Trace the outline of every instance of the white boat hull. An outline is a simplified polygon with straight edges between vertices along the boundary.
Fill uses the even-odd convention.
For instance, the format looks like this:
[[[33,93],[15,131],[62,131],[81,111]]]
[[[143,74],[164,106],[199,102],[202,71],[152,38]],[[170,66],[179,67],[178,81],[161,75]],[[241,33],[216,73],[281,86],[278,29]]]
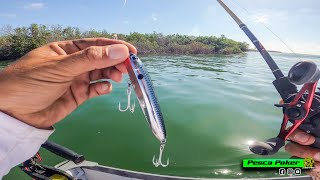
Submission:
[[[88,161],[84,161],[78,165],[70,161],[65,161],[55,166],[55,167],[64,171],[65,171],[72,176],[77,179],[86,180],[140,180],[144,179],[151,180],[183,180],[181,179],[190,180],[214,180],[209,178],[191,178],[187,177],[169,176],[153,174],[127,170],[116,168],[106,166],[102,166],[97,163]],[[273,178],[259,178],[262,179],[277,179],[281,180],[285,179],[290,180],[312,180],[311,176],[297,176],[293,177]]]

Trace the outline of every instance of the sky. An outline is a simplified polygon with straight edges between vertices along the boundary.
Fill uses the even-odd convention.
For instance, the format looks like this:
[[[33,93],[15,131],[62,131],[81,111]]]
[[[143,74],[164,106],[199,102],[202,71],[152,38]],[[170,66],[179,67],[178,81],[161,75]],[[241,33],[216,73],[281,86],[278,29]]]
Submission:
[[[135,32],[148,33],[156,32],[166,34],[175,34],[216,36],[224,35],[229,38],[239,41],[244,41],[248,43],[253,47],[251,42],[232,19],[217,2],[216,0],[89,0],[79,0],[75,1],[65,0],[0,0],[0,26],[10,25],[14,27],[23,26],[27,26],[33,23],[48,25],[57,25],[78,27],[83,30],[107,30],[108,32],[125,33]],[[242,20],[257,37],[267,49],[285,52],[290,52],[288,48],[274,35],[264,26],[266,26],[279,36],[295,53],[312,54],[320,55],[320,0],[245,0],[223,0]]]

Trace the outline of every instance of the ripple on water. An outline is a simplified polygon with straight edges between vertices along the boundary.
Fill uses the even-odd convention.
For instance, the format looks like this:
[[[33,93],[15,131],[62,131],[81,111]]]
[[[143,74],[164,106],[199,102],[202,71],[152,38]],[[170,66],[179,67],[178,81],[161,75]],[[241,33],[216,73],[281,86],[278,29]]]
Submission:
[[[245,158],[255,158],[248,149],[248,141],[267,139],[276,135],[281,123],[281,110],[274,108],[273,104],[280,98],[272,84],[274,78],[266,64],[257,52],[249,53],[245,55],[224,57],[218,56],[168,56],[140,57],[147,67],[153,82],[165,120],[168,135],[166,148],[164,152],[164,158],[169,157],[171,162],[169,168],[154,168],[151,162],[152,156],[159,150],[159,143],[152,134],[138,105],[134,113],[118,111],[118,102],[126,103],[126,80],[121,84],[114,84],[113,92],[109,95],[105,95],[91,100],[82,105],[57,126],[57,132],[51,138],[57,142],[66,145],[80,153],[85,153],[88,160],[96,161],[100,164],[133,170],[138,170],[151,173],[168,174],[179,176],[238,179],[243,178],[276,177],[274,172],[260,171],[250,172],[241,170],[241,160]],[[295,56],[283,54],[272,54],[284,73],[298,60]],[[304,57],[304,59],[310,59],[320,65],[320,57]],[[285,158],[289,156],[282,150],[274,157]],[[55,163],[61,160],[50,157]]]

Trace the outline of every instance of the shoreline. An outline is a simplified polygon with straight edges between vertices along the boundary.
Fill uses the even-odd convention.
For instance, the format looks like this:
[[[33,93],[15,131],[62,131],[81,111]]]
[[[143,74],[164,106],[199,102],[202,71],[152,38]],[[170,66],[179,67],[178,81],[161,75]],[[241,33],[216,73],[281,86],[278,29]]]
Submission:
[[[247,51],[249,47],[249,43],[233,40],[223,35],[217,36],[213,35],[207,36],[196,36],[180,34],[164,34],[155,32],[151,33],[146,33],[132,32],[128,34],[120,34],[108,32],[104,30],[102,31],[93,30],[87,31],[81,31],[79,28],[75,27],[49,26],[40,24],[32,24],[28,26],[13,28],[4,27],[0,32],[0,59],[17,59],[34,49],[49,43],[53,42],[86,38],[105,38],[122,40],[130,43],[136,47],[139,51],[139,54],[146,55],[161,55],[165,54],[184,55],[213,54],[222,54],[226,55],[237,54]]]
[[[213,54],[183,54],[165,53],[155,53],[143,54],[138,52],[138,54],[137,55],[141,57],[159,56],[193,56],[197,57],[198,56],[209,56],[216,57],[214,56],[224,57],[241,56],[243,56],[247,54],[252,52],[259,53],[259,51],[250,49],[250,50],[244,52],[233,54],[221,54],[217,53]],[[296,54],[284,52],[276,51],[267,51],[270,53],[274,53],[288,55],[306,56],[312,56],[310,57],[320,58],[320,55],[307,54],[303,54],[297,53]],[[18,60],[16,59],[6,59],[4,60],[0,59],[0,62],[12,62]]]
[[[247,52],[243,52],[234,54],[217,54],[219,53],[211,54],[178,54],[162,53],[145,54],[143,54],[138,52],[137,55],[141,57],[159,56],[192,56],[190,57],[194,56],[196,57],[199,56],[211,56],[215,57],[213,56],[225,57],[238,56],[245,55],[249,52],[251,51],[245,51]],[[6,59],[4,60],[0,59],[0,62],[6,62],[4,61],[11,62],[18,60],[19,58],[17,59]]]

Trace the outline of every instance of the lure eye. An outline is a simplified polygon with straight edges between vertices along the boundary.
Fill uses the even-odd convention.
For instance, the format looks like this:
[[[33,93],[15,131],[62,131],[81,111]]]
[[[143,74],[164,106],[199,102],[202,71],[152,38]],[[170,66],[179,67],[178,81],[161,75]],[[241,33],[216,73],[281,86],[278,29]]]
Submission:
[[[144,76],[141,74],[139,74],[138,77],[138,79],[141,79],[139,80],[143,79]]]
[[[131,52],[130,57],[132,60],[136,60],[138,58],[132,53]]]

